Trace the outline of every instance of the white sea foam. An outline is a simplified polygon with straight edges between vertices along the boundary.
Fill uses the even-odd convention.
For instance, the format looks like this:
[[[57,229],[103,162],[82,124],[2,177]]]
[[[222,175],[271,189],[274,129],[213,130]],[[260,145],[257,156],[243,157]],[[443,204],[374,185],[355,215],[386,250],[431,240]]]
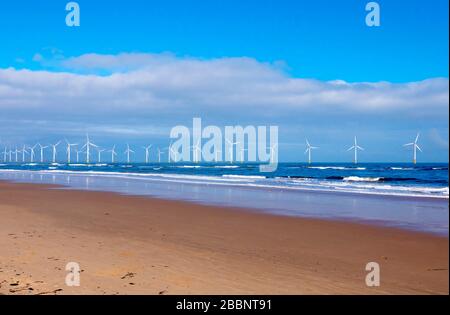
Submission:
[[[330,166],[311,166],[307,168],[313,169],[326,170],[332,169],[330,170],[366,170],[366,168],[364,167],[348,167]]]
[[[0,173],[35,174],[43,175],[47,174],[52,175],[65,175],[85,177],[101,177],[128,180],[142,180],[171,182],[176,183],[218,185],[228,185],[266,189],[274,189],[308,191],[328,191],[380,195],[445,198],[448,199],[449,195],[449,187],[433,187],[389,185],[381,182],[377,182],[377,178],[366,178],[353,176],[353,180],[335,181],[306,178],[298,178],[294,179],[284,178],[267,178],[263,176],[243,175],[227,175],[219,176],[176,174],[152,173],[107,172],[90,170],[82,171],[58,170],[41,170],[43,171],[5,169],[7,170],[0,170]]]
[[[363,182],[377,182],[381,180],[383,178],[379,177],[363,177],[353,176],[343,177],[343,181]]]

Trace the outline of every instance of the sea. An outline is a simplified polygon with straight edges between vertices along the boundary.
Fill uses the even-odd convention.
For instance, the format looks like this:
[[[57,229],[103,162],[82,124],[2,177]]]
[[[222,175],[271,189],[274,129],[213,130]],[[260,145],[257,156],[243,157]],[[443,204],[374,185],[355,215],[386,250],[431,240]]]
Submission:
[[[204,204],[238,207],[279,215],[346,220],[351,220],[372,224],[378,224],[444,235],[448,236],[448,202],[449,196],[448,163],[426,163],[414,165],[407,163],[362,163],[357,165],[344,163],[323,163],[310,165],[303,163],[279,163],[277,170],[271,173],[260,173],[258,163],[183,163],[94,163],[90,164],[78,163],[0,163],[0,179],[30,183],[55,184],[65,188],[58,189],[75,189],[118,192],[118,193],[189,201]]]

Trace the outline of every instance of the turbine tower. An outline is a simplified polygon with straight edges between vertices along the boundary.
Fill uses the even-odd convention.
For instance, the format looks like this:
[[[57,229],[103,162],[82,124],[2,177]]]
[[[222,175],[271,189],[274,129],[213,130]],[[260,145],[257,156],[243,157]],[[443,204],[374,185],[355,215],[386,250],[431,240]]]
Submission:
[[[311,146],[307,138],[306,140],[306,144],[307,148],[306,149],[305,154],[308,153],[308,164],[311,164],[312,163],[311,154],[312,150],[317,149],[320,147]]]
[[[150,148],[153,146],[151,145],[142,147],[145,151],[145,163],[148,164],[149,162],[150,152],[149,154]]]
[[[27,149],[26,151],[26,147],[24,144],[21,153],[22,151],[22,162],[25,162],[25,155],[28,154]]]
[[[86,143],[82,148],[82,149],[86,148],[86,164],[89,164],[90,162],[90,147],[93,147],[98,148],[98,146],[90,141],[89,136],[90,135],[86,134]]]
[[[168,148],[169,149],[168,160],[169,164],[170,163],[172,159],[173,161],[178,162],[179,160],[179,152],[175,150],[174,149],[171,142]]]
[[[38,145],[40,148],[40,162],[43,163],[44,161],[44,149],[49,147],[47,146],[42,146],[39,142]]]
[[[56,162],[56,158],[57,152],[56,148],[60,143],[60,141],[59,141],[55,144],[50,145],[52,146],[52,163],[55,164]]]
[[[29,147],[30,153],[30,163],[33,163],[34,162],[35,154],[35,150],[34,152],[35,148],[39,145],[37,144],[32,147]]]
[[[16,146],[15,151],[13,151],[13,152],[15,156],[15,161],[17,164],[18,160],[18,153],[19,155],[20,151],[19,152]]]
[[[115,156],[117,156],[117,154],[115,150],[115,146],[116,148],[115,144],[112,149],[106,152],[111,152],[111,163],[114,163],[115,161]]]
[[[70,164],[71,162],[71,148],[78,145],[79,144],[72,144],[66,139],[65,139],[67,146],[66,152],[67,154],[67,163]]]
[[[98,151],[98,163],[101,163],[101,153],[105,151],[105,149],[97,149]]]
[[[158,150],[158,163],[161,163],[161,155],[165,153],[161,151],[159,147],[158,146],[157,152]]]
[[[230,163],[233,163],[233,158],[234,154],[233,149],[234,149],[234,145],[237,145],[241,142],[233,142],[228,139],[225,139],[228,143],[230,146]]]
[[[127,144],[127,148],[124,153],[127,155],[127,162],[129,165],[130,161],[130,153],[135,153],[134,151],[130,149],[129,144]]]
[[[354,140],[354,145],[347,150],[348,151],[354,150],[354,164],[357,164],[358,162],[358,158],[357,154],[358,150],[363,150],[361,151],[365,150],[357,144],[357,138],[355,135]]]
[[[417,148],[421,153],[422,151],[418,144],[418,138],[419,140],[420,133],[418,133],[416,137],[414,142],[405,144],[404,147],[408,146],[412,146],[413,148],[413,164],[416,164],[417,160]]]
[[[193,162],[198,163],[200,161],[201,157],[200,138],[194,146],[192,146],[193,152]]]
[[[81,153],[85,153],[82,151],[77,150],[79,149],[75,149],[76,153],[76,162],[79,163],[79,154]]]

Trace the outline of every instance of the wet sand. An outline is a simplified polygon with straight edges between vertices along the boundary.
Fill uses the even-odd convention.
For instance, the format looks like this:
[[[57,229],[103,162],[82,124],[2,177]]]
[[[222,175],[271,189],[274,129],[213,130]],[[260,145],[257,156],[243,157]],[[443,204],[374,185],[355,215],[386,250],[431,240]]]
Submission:
[[[237,209],[198,205],[189,203],[107,193],[55,189],[51,186],[0,182],[0,294],[449,294],[448,255],[448,238],[427,234],[353,223],[276,216]],[[81,284],[78,288],[65,286],[66,263],[78,262],[81,268]],[[365,286],[366,264],[373,261],[381,265],[381,287]]]

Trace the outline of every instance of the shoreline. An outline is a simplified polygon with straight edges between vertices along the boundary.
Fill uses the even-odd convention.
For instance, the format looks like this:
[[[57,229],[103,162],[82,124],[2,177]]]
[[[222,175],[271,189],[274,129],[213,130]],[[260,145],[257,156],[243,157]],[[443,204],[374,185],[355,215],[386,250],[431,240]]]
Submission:
[[[432,197],[399,196],[336,191],[284,189],[265,187],[253,187],[230,184],[203,182],[187,182],[165,179],[142,177],[134,177],[126,173],[119,175],[97,175],[81,172],[66,174],[35,171],[16,171],[0,173],[0,179],[24,183],[60,185],[65,189],[88,191],[106,191],[127,195],[144,196],[169,200],[177,200],[212,206],[226,206],[232,208],[250,209],[259,212],[292,217],[325,219],[377,225],[448,236],[448,222],[449,218],[448,199]]]
[[[0,294],[34,294],[62,289],[61,294],[263,294],[448,294],[448,237],[350,222],[281,216],[234,208],[201,205],[185,202],[104,192],[57,189],[51,185],[13,183],[0,181],[0,213],[3,223],[0,232]],[[82,270],[82,285],[78,287],[65,287],[65,263],[79,260]],[[376,260],[381,266],[381,287],[371,288],[365,286],[365,264]],[[9,285],[19,280],[17,286]]]
[[[39,183],[33,183],[0,179],[0,183],[6,183],[22,185],[30,185],[52,190],[74,191],[76,192],[109,193],[114,195],[134,197],[169,202],[180,203],[180,205],[187,204],[194,206],[217,208],[227,211],[251,213],[251,214],[287,218],[310,220],[314,221],[337,222],[353,224],[383,229],[391,229],[408,232],[434,236],[445,238],[450,238],[448,231],[439,233],[415,229],[407,226],[389,225],[384,221],[380,220],[376,220],[352,218],[342,218],[330,216],[326,217],[308,216],[303,216],[287,214],[280,214],[268,211],[258,208],[244,207],[225,205],[210,204],[205,202],[181,199],[173,199],[156,196],[152,196],[143,194],[135,194],[125,193],[109,190],[84,189],[61,184]],[[437,203],[441,202],[440,198],[433,198],[409,196],[377,195],[370,195],[369,197],[385,201],[392,200],[421,200],[428,199],[428,201]],[[363,198],[367,196],[356,193],[319,191],[312,192],[319,195],[338,197],[342,194]],[[251,190],[253,188],[246,187],[241,188]]]

